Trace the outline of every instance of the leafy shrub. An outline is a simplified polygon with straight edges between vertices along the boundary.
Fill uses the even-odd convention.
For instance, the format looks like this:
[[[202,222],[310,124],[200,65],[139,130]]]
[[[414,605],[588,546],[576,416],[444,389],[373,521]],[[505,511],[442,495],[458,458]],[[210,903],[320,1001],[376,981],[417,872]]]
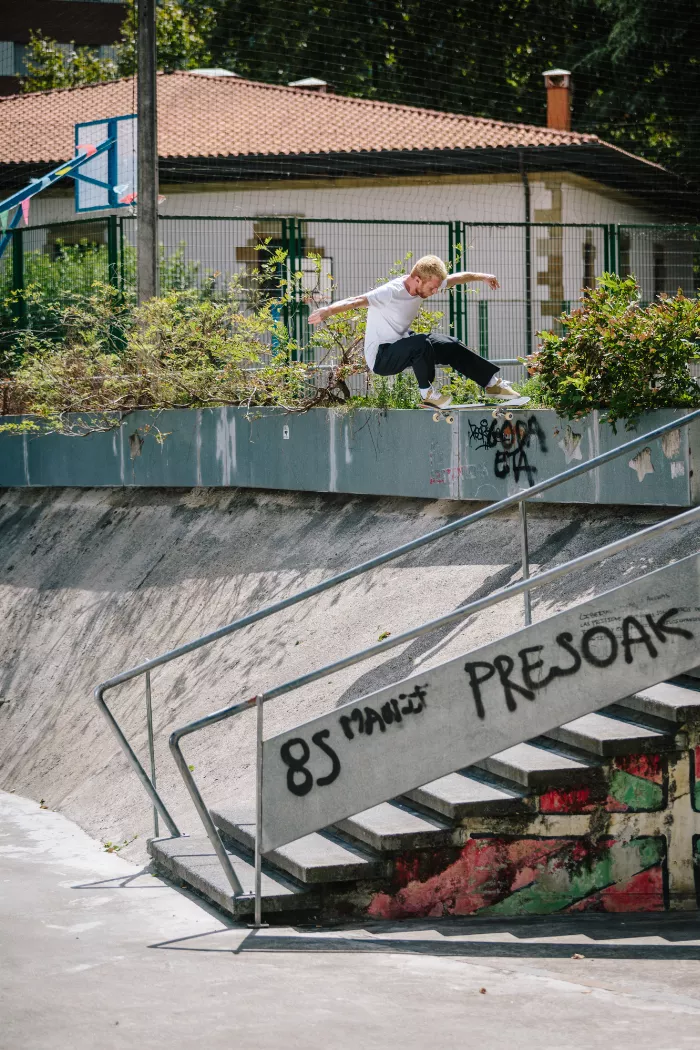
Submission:
[[[6,252],[0,265],[0,285],[8,289],[0,304],[0,376],[6,375],[19,364],[21,354],[30,344],[22,330],[27,329],[50,340],[61,341],[67,336],[61,321],[64,308],[70,318],[77,303],[84,302],[89,312],[94,289],[108,283],[109,273],[108,248],[103,244],[94,244],[87,239],[74,244],[57,243],[54,257],[41,250],[24,251],[24,289],[11,291],[12,263],[10,252]],[[186,244],[183,240],[174,251],[168,252],[160,245],[160,285],[163,292],[197,290],[202,297],[211,297],[215,279],[212,271],[202,270],[200,263],[185,259]],[[111,297],[112,308],[120,315],[125,307],[132,309],[135,305],[136,271],[136,248],[125,243],[120,262],[119,285],[121,289],[121,303],[118,296]]]
[[[662,296],[645,308],[641,306],[639,287],[634,278],[605,273],[598,280],[598,287],[583,294],[581,307],[561,318],[565,334],[539,333],[542,341],[539,352],[528,359],[531,374],[537,378],[542,399],[567,418],[577,418],[595,409],[605,409],[607,421],[614,425],[622,418],[630,429],[643,412],[659,408],[691,406],[700,403],[700,388],[689,372],[689,363],[700,359],[700,302],[696,299],[686,299],[680,291],[674,297]]]
[[[87,292],[66,291],[52,284],[45,273],[22,293],[29,326],[15,330],[4,359],[5,375],[1,412],[29,416],[24,421],[0,423],[0,431],[51,431],[74,435],[119,426],[124,415],[134,410],[232,405],[275,405],[302,412],[315,405],[338,405],[354,403],[348,384],[351,376],[367,372],[362,349],[366,314],[362,309],[336,316],[311,334],[306,351],[291,335],[281,316],[317,299],[321,271],[320,258],[316,262],[316,286],[307,289],[308,276],[299,272],[288,275],[284,250],[262,247],[259,265],[249,273],[233,278],[226,294],[213,295],[205,288],[175,288],[137,308],[132,297],[97,279]],[[390,391],[370,391],[369,403],[379,403],[384,398],[400,407],[414,407],[419,395],[412,374],[395,379]],[[167,270],[163,284],[186,284],[199,275],[178,264]],[[416,323],[417,330],[428,330],[441,315],[422,312]],[[68,265],[81,265],[81,260],[69,252]]]

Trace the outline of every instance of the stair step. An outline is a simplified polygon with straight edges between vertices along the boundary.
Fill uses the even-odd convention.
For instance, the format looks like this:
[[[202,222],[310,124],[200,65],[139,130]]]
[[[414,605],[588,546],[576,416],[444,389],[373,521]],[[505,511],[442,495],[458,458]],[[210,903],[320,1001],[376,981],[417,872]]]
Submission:
[[[588,781],[599,772],[600,764],[595,757],[575,753],[563,747],[555,747],[539,737],[537,743],[531,742],[521,743],[498,753],[478,763],[477,767],[531,789],[546,789],[577,784]]]
[[[681,723],[700,719],[700,689],[696,686],[687,686],[671,682],[666,682],[647,688],[620,701],[620,705],[635,711],[672,722]]]
[[[632,754],[663,751],[672,749],[674,745],[673,726],[669,726],[670,732],[644,725],[632,720],[631,711],[629,715],[629,720],[615,716],[610,708],[604,711],[594,712],[578,718],[548,732],[547,737],[562,743],[591,753],[601,757],[610,757],[622,754]]]
[[[468,816],[480,816],[499,815],[521,811],[526,808],[523,801],[527,794],[518,784],[495,777],[486,772],[474,768],[450,774],[407,793],[405,797],[417,804],[452,820],[460,820]]]
[[[265,854],[265,861],[286,872],[305,884],[342,881],[374,877],[384,869],[381,860],[347,843],[341,843],[323,833],[314,833]],[[215,823],[223,835],[251,851],[255,849],[255,820],[253,806],[243,806],[212,809],[212,815]]]
[[[201,836],[152,839],[148,845],[148,850],[158,869],[171,878],[185,883],[235,917],[254,913],[254,865],[227,847],[235,872],[241,883],[244,893],[252,895],[234,899],[218,858],[206,835]],[[263,906],[266,913],[314,909],[319,905],[318,897],[304,886],[299,886],[281,876],[268,874],[264,870],[262,878],[262,890]]]
[[[393,801],[378,805],[339,822],[334,826],[337,831],[378,851],[398,851],[445,846],[452,843],[454,830],[437,817],[433,818],[425,816],[400,803]]]

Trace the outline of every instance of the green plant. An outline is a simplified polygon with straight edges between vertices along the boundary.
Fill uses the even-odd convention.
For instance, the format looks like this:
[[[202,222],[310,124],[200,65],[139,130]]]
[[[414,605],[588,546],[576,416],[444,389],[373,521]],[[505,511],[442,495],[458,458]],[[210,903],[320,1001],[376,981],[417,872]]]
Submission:
[[[76,47],[72,45],[69,49],[53,40],[45,37],[40,33],[30,32],[30,38],[27,46],[26,73],[21,79],[21,91],[30,92],[71,87],[82,84],[89,84],[113,79],[118,76],[117,63],[109,59],[100,59],[97,51],[87,47]]]
[[[639,288],[634,277],[624,278],[605,272],[598,280],[598,288],[584,292],[580,308],[561,318],[565,334],[539,333],[542,341],[539,352],[528,360],[531,374],[537,378],[542,398],[566,418],[577,418],[595,409],[604,409],[607,421],[613,425],[624,418],[627,428],[632,428],[643,412],[658,408],[691,406],[700,403],[700,388],[690,374],[689,363],[700,359],[700,301],[686,298],[680,291],[674,297],[662,296],[645,308],[641,306]]]
[[[116,59],[100,58],[97,51],[88,47],[66,46],[39,33],[31,32],[27,52],[26,73],[21,79],[21,90],[26,93],[108,81],[120,76],[130,76],[136,74],[137,54],[137,16],[135,0],[126,0],[126,15],[121,27],[121,36],[116,48]],[[205,38],[211,34],[214,16],[211,8],[201,4],[189,5],[187,11],[175,0],[160,0],[156,8],[156,33],[158,68],[164,72],[208,66],[211,62],[211,57]]]

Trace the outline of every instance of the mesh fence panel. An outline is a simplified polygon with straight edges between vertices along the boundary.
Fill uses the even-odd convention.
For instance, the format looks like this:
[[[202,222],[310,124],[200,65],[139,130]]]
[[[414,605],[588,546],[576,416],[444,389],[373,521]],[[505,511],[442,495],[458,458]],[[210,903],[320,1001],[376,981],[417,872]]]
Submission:
[[[645,303],[662,293],[695,295],[700,281],[700,226],[533,223],[487,223],[351,220],[280,217],[160,217],[161,291],[192,288],[210,295],[225,295],[233,275],[244,276],[260,264],[260,245],[284,250],[288,269],[301,272],[303,290],[294,304],[280,314],[302,346],[308,341],[308,295],[323,303],[361,294],[392,274],[406,271],[421,254],[437,254],[454,269],[497,274],[501,287],[493,292],[483,282],[431,297],[427,308],[443,315],[437,324],[492,361],[512,360],[535,350],[539,330],[561,330],[560,315],[575,306],[583,288],[595,286],[596,276],[608,269],[637,276]],[[58,302],[68,293],[88,293],[95,282],[109,282],[125,291],[136,289],[136,217],[111,216],[18,229],[0,263],[0,289],[5,337],[21,323],[41,328],[42,312],[20,300],[8,305],[8,293],[37,286]],[[522,378],[521,365],[503,367],[505,378]]]

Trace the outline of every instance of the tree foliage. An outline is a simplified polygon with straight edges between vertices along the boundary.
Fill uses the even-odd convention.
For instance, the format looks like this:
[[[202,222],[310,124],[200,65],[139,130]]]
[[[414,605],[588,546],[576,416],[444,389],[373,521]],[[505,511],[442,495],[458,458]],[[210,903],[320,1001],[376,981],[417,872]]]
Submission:
[[[132,75],[136,72],[137,54],[137,12],[135,0],[127,0],[127,13],[121,28],[121,37],[116,48],[116,60],[101,59],[96,51],[87,47],[74,47],[68,50],[54,40],[43,37],[41,33],[31,33],[27,56],[27,74],[21,78],[21,91],[29,92],[89,84]],[[166,72],[207,66],[212,60],[205,40],[211,31],[212,10],[199,4],[195,11],[189,13],[175,0],[161,0],[156,9],[156,32],[158,69]]]
[[[27,47],[26,64],[27,72],[21,79],[21,90],[27,92],[73,87],[78,85],[95,83],[115,78],[118,74],[117,63],[107,59],[100,59],[97,52],[87,47],[74,47],[68,50],[54,40],[46,38],[40,33],[32,32]]]

